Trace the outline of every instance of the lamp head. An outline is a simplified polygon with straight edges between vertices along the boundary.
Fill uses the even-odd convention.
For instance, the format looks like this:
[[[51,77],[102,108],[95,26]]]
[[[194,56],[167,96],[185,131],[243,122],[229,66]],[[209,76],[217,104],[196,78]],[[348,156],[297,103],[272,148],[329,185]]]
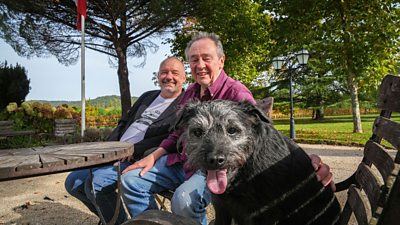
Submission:
[[[310,54],[307,50],[304,49],[300,50],[300,51],[296,53],[296,57],[299,64],[303,66],[307,64],[308,62],[309,56],[310,58]]]
[[[274,69],[278,71],[282,69],[283,63],[284,65],[285,60],[283,56],[277,56],[279,57],[274,57],[272,60],[272,64],[274,68]]]

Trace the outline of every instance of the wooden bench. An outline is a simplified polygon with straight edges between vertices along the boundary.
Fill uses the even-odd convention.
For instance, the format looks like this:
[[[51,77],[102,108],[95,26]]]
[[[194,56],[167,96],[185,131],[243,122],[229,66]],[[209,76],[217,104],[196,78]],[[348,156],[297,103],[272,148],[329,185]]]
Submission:
[[[76,120],[74,119],[56,119],[55,122],[54,131],[54,135],[58,141],[64,144],[70,143],[74,143],[78,142],[78,137],[76,125]]]
[[[5,139],[10,137],[21,136],[28,136],[31,138],[32,135],[35,134],[35,131],[31,130],[17,130],[19,131],[14,130],[14,123],[12,120],[8,120],[6,121],[0,121],[0,139]]]
[[[400,224],[400,179],[399,175],[400,165],[400,124],[390,119],[392,112],[400,112],[400,76],[387,75],[382,81],[378,101],[378,107],[382,110],[379,117],[378,116],[372,126],[373,134],[369,141],[365,144],[364,151],[364,155],[362,161],[353,175],[344,181],[337,184],[337,191],[347,190],[348,194],[347,199],[340,218],[339,224],[343,225],[348,224],[351,216],[353,214],[358,224],[361,225],[367,224],[374,225],[391,225]],[[395,158],[388,153],[388,144],[393,148],[397,150]]]

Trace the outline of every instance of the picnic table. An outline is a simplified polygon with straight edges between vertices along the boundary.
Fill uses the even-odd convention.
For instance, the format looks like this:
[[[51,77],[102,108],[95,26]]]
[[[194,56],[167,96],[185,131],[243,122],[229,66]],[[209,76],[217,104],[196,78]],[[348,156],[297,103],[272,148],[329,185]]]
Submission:
[[[25,148],[0,150],[0,181],[9,180],[27,177],[43,175],[68,171],[76,169],[100,166],[98,165],[109,163],[133,154],[133,145],[125,142],[87,142],[85,143],[79,143],[75,144]]]
[[[133,154],[134,149],[132,144],[124,142],[111,141],[109,142],[88,142],[65,145],[58,145],[42,147],[37,147],[0,150],[0,181],[13,180],[28,177],[44,175],[75,170],[76,169],[91,168],[114,162]],[[118,195],[117,206],[113,220],[109,224],[114,224],[119,209],[120,201],[120,185],[118,185]],[[95,204],[96,209],[103,224],[107,224],[97,204]],[[120,176],[119,165],[118,163],[118,176]],[[91,191],[94,191],[93,186]]]

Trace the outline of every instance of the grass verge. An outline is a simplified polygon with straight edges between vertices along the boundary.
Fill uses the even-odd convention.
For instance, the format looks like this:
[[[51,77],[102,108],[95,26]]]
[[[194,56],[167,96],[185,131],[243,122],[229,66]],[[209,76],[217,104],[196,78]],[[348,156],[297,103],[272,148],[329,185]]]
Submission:
[[[372,126],[375,119],[380,114],[368,114],[366,115],[361,115],[363,133],[353,133],[353,123],[351,115],[337,116],[327,116],[322,120],[313,120],[309,118],[295,118],[295,125],[296,137],[295,141],[299,143],[322,144],[344,145],[349,146],[364,146],[366,142],[372,135]],[[290,127],[289,122],[289,118],[285,118],[283,119],[278,119],[274,120],[275,128],[282,132],[284,135],[289,136],[289,131]],[[400,122],[400,114],[392,114],[392,117],[395,121]],[[388,145],[386,142],[382,144]]]

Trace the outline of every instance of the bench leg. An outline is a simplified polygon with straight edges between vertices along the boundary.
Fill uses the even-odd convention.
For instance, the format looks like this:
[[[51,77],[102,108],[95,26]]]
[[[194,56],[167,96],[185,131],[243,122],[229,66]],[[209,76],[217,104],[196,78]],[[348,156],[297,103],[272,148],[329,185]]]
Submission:
[[[101,222],[101,224],[106,225],[113,225],[115,224],[118,217],[120,208],[122,203],[121,198],[122,200],[121,191],[121,176],[120,163],[119,161],[113,165],[117,167],[118,180],[117,181],[117,197],[116,206],[112,219],[107,223],[101,211],[101,210],[96,201],[96,192],[94,188],[93,179],[92,169],[90,169],[90,180],[92,181],[91,186],[92,191],[94,198],[94,205],[95,207]]]

